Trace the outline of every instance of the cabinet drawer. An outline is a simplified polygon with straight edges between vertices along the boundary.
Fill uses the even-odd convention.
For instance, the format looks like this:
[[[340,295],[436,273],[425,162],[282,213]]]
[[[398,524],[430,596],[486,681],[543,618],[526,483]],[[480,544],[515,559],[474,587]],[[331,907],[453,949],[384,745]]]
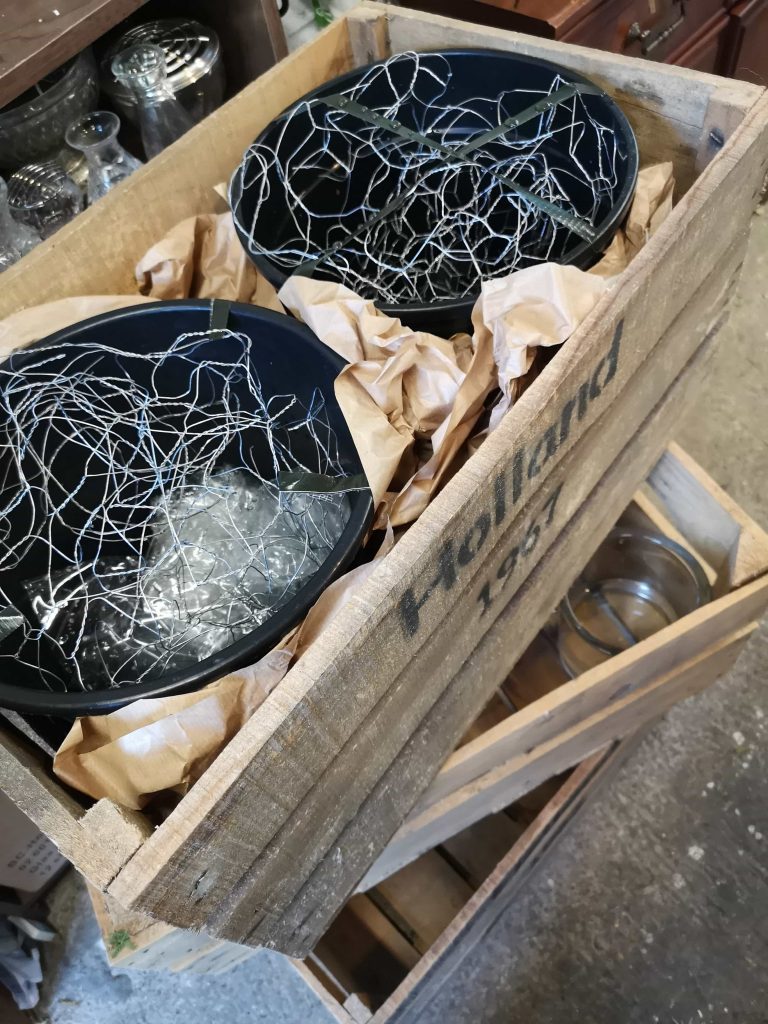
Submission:
[[[679,50],[711,20],[719,14],[724,17],[724,0],[609,0],[598,9],[591,12],[570,29],[564,37],[565,41],[612,51],[626,55],[661,61],[665,61],[674,50]]]
[[[768,0],[743,0],[730,11],[730,21],[727,63],[722,69],[721,73],[764,86],[768,83]]]
[[[718,17],[684,48],[671,54],[669,62],[677,65],[704,72],[720,74],[728,73],[724,65],[727,61],[730,42],[731,23],[727,13]]]

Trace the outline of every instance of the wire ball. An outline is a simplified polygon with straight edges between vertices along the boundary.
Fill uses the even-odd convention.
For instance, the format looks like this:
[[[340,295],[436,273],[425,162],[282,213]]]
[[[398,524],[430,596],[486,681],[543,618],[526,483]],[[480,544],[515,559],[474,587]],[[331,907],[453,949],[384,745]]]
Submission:
[[[252,338],[236,331],[182,333],[166,349],[139,351],[91,341],[68,341],[15,353],[0,369],[0,418],[3,422],[0,467],[0,659],[12,662],[15,672],[32,671],[39,687],[57,691],[102,689],[148,680],[200,662],[250,633],[295,595],[330,555],[350,518],[350,503],[336,439],[319,389],[304,406],[294,394],[266,394],[254,366]]]
[[[230,200],[239,237],[258,267],[278,286],[292,272],[329,278],[386,307],[455,302],[475,295],[481,281],[542,261],[588,263],[597,257],[607,221],[618,223],[631,198],[637,167],[636,144],[624,115],[595,85],[544,62],[488,51],[469,53],[404,53],[337,80],[300,101],[271,123],[247,152],[230,185]],[[499,91],[500,71],[518,85]]]

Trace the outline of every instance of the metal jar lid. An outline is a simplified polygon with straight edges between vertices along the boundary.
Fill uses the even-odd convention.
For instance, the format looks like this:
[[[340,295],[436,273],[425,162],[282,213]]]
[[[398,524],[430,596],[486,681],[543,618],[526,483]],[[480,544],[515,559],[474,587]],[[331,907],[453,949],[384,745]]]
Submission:
[[[111,71],[112,58],[119,52],[140,43],[150,43],[160,47],[165,55],[168,80],[173,92],[177,93],[208,75],[220,59],[220,43],[216,33],[199,22],[188,18],[173,18],[152,21],[134,26],[117,39],[104,54],[100,63],[100,78],[105,92],[128,104],[132,104],[132,98],[125,88],[118,83]]]

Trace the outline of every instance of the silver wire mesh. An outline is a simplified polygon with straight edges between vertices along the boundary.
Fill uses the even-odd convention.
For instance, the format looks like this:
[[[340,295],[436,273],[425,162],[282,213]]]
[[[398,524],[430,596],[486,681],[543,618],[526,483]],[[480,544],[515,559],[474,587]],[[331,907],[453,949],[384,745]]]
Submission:
[[[480,281],[541,261],[563,261],[575,245],[594,236],[594,227],[611,209],[622,185],[621,156],[615,129],[597,119],[593,86],[569,86],[567,79],[555,73],[547,90],[503,89],[493,96],[470,94],[459,102],[450,90],[452,74],[450,62],[439,54],[403,53],[369,69],[360,80],[331,97],[300,101],[248,150],[232,181],[230,198],[236,225],[251,255],[264,257],[285,273],[312,273],[341,282],[361,295],[393,306],[464,298],[477,290]],[[519,123],[504,123],[538,104],[542,107]]]
[[[15,354],[0,370],[0,583],[0,658],[16,676],[21,666],[34,669],[50,690],[99,689],[150,679],[196,663],[252,632],[302,587],[328,557],[351,515],[335,439],[318,390],[306,408],[292,394],[265,395],[251,358],[252,341],[244,333],[183,334],[165,351],[146,353],[90,343],[67,343]],[[326,493],[284,490],[283,482],[300,480],[330,481]]]

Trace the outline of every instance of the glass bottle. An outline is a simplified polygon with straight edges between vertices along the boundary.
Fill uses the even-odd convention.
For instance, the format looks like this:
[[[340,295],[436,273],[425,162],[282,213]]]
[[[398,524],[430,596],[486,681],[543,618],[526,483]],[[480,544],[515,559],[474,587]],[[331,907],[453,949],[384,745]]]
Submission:
[[[116,114],[106,111],[94,111],[77,120],[66,131],[66,141],[69,146],[83,153],[88,164],[87,197],[89,206],[141,166],[141,162],[126,151],[117,140],[117,134],[120,128],[120,119]]]
[[[192,127],[194,123],[192,117],[177,100],[167,79],[164,53],[160,47],[147,43],[134,46],[117,54],[112,63],[112,73],[121,84],[130,89],[136,101],[139,124],[143,145],[148,159],[158,154]]]
[[[40,235],[27,225],[17,222],[12,216],[9,206],[7,185],[4,179],[0,178],[0,272],[17,261],[41,241]]]
[[[26,165],[11,176],[8,182],[8,195],[11,212],[14,218],[38,232],[41,238],[47,238],[66,223],[74,218],[83,208],[83,194],[77,186],[66,174],[61,166],[52,160],[44,163]]]

